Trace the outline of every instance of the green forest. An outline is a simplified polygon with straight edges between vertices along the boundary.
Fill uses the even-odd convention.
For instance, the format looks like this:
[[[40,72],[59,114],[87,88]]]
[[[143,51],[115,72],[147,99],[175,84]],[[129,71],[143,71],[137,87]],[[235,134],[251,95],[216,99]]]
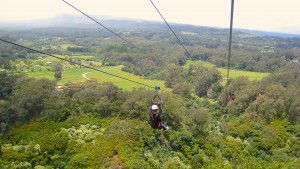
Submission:
[[[82,168],[99,169],[103,168],[118,169],[153,169],[248,168],[277,169],[281,168],[294,169],[300,168],[300,38],[281,37],[256,35],[237,30],[233,32],[232,54],[228,84],[224,75],[227,64],[228,42],[228,30],[197,26],[174,24],[174,29],[190,53],[186,53],[169,30],[160,23],[119,21],[112,29],[118,30],[118,34],[139,48],[133,48],[102,28],[88,27],[57,27],[24,29],[10,28],[0,28],[0,38],[67,60],[63,61],[0,41],[0,167],[4,169],[51,169],[61,168],[71,169]],[[162,121],[170,128],[166,131],[154,129],[149,125],[149,107],[155,94],[154,85],[160,85],[159,95],[163,101]],[[111,77],[87,69],[81,66],[87,66],[124,76],[148,84],[154,88],[142,86],[129,82],[117,81]]]

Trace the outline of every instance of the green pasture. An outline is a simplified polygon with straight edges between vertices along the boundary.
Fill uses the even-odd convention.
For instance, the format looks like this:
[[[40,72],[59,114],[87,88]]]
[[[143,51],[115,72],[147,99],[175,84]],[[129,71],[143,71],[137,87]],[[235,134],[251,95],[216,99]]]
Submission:
[[[87,74],[87,77],[93,80],[96,80],[100,82],[111,82],[113,83],[120,88],[121,88],[126,91],[132,90],[132,88],[147,87],[133,82],[132,82],[122,79],[106,74],[100,72],[92,71],[91,73]],[[109,73],[119,76],[135,81],[141,83],[151,86],[160,86],[162,90],[166,90],[169,91],[172,89],[164,88],[164,81],[158,80],[152,80],[144,79],[143,77],[137,76],[133,74],[126,72],[122,71],[120,66],[118,67],[107,67],[103,69],[101,69]]]
[[[81,83],[86,81],[86,80],[82,75],[85,73],[90,71],[90,69],[84,68],[73,68],[71,69],[65,70],[62,75],[62,79],[57,82],[59,84],[57,85],[62,85],[70,83]]]
[[[260,80],[265,77],[269,75],[269,73],[257,72],[253,72],[241,70],[237,70],[231,69],[229,71],[229,77],[230,79],[234,79],[243,76],[249,77],[247,78],[252,81],[253,80]],[[200,61],[196,61],[196,63],[200,63],[201,64],[205,67],[213,68],[214,66],[219,72],[220,70],[221,74],[223,77],[224,79],[227,75],[227,69],[225,68],[218,68],[213,64],[208,62]],[[185,63],[184,67],[187,68],[192,64],[196,64],[193,61],[189,60],[188,60],[186,64]]]
[[[95,71],[87,68],[72,68],[64,71],[62,75],[62,79],[58,81],[58,85],[64,85],[70,83],[81,83],[86,81],[88,80],[82,76],[86,73],[86,77],[91,80],[95,80],[99,82],[111,82],[113,83],[120,88],[121,88],[126,91],[129,91],[135,88],[143,87],[148,88],[148,87],[132,82],[116,77],[100,72]],[[146,84],[150,86],[160,86],[162,90],[170,91],[172,89],[166,88],[164,88],[164,81],[156,80],[152,80],[144,79],[143,77],[137,76],[133,74],[125,72],[121,70],[121,66],[103,66],[100,70],[119,76],[141,83]],[[42,78],[47,78],[53,80],[54,80],[54,72],[31,72],[27,74],[29,77]]]
[[[197,63],[199,63],[205,67],[212,68],[217,66],[209,62],[199,61],[195,61],[187,60],[185,66],[184,64],[184,68],[189,68],[190,65]]]
[[[229,78],[232,79],[233,79],[243,76],[249,77],[247,78],[252,81],[255,80],[260,80],[265,77],[269,75],[269,73],[255,72],[246,71],[240,70],[236,70],[230,69],[229,72]],[[223,77],[226,77],[227,75],[227,69],[223,68],[217,68],[221,73]]]
[[[47,71],[43,71],[41,72],[30,72],[27,74],[29,78],[30,77],[37,78],[37,79],[46,78],[52,80],[56,79],[54,77],[54,72]]]
[[[92,56],[80,55],[76,56],[78,55],[74,56],[69,56],[57,55],[53,55],[63,59],[69,59],[84,60],[93,59],[96,57]],[[53,57],[47,56],[45,57],[44,57],[38,60],[39,61],[45,61],[43,62],[52,61],[62,61],[58,59]]]
[[[57,82],[58,85],[63,85],[69,83],[81,83],[87,80],[81,76],[88,71],[90,71],[90,69],[85,68],[75,69],[77,68],[73,68],[71,69],[65,70],[62,75],[62,79]],[[47,71],[43,71],[41,72],[32,72],[28,73],[28,77],[33,77],[38,79],[42,78],[46,78],[51,80],[55,80],[54,76],[54,72]]]

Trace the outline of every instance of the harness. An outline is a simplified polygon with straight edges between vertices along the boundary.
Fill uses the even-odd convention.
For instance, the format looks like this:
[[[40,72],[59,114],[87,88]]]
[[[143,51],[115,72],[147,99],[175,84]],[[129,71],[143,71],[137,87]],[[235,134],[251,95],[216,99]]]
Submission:
[[[159,121],[155,121],[155,117],[159,112],[160,111],[162,110],[162,106],[163,102],[159,95],[158,94],[158,90],[159,92],[160,88],[159,86],[155,86],[155,94],[151,101],[151,104],[149,109],[150,125],[154,128],[159,128],[161,127],[160,122],[160,121],[161,120],[157,119]],[[156,111],[152,110],[151,107],[154,105],[156,105],[160,108]]]

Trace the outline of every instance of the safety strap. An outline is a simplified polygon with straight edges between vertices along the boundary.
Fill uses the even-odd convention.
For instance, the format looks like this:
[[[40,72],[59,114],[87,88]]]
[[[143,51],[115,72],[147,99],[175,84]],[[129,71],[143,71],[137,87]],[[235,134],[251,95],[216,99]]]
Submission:
[[[155,101],[155,100],[157,97],[160,101],[161,106],[163,102],[162,101],[162,100],[158,94],[158,93],[160,89],[160,87],[159,86],[155,86],[155,95],[152,100],[152,104],[157,104]]]
[[[158,94],[159,93],[156,93],[152,100],[152,103],[154,103],[155,99],[158,98],[159,98],[160,102],[162,101],[162,100]]]

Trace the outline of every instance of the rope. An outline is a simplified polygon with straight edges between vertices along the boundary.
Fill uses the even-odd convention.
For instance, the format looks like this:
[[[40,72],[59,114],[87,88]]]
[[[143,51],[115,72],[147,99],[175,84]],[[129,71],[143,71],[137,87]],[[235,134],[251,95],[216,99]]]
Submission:
[[[231,11],[230,26],[230,31],[229,46],[229,53],[227,65],[227,81],[226,85],[228,85],[229,81],[229,70],[230,64],[229,66],[230,62],[231,52],[232,36],[233,19],[234,5],[234,0],[231,0]]]
[[[0,41],[14,45],[22,48],[36,52],[42,54],[47,55],[51,57],[53,57],[57,59],[61,60],[74,64],[87,68],[100,72],[105,73],[103,74],[107,74],[111,76],[112,76],[125,80],[138,84],[148,87],[152,88],[153,90],[154,86],[152,86],[145,84],[132,80],[129,79],[124,77],[109,73],[99,69],[91,67],[84,65],[78,64],[80,63],[73,62],[63,58],[60,58],[60,57],[45,53],[46,52],[42,52],[28,47],[23,46],[19,44],[17,44],[13,42],[8,41],[0,38]]]
[[[157,11],[167,25],[177,39],[178,40],[180,44],[186,52],[191,59],[191,57],[189,53],[183,44],[175,33],[166,20],[155,5],[152,1],[153,0],[150,0],[150,1]]]
[[[191,57],[191,56],[183,44],[173,30],[166,20],[156,6],[152,1],[153,0],[150,0],[150,1],[155,8],[156,10],[162,18],[166,24],[172,32],[179,42],[180,44],[186,52],[188,54],[189,58],[193,59]],[[204,72],[199,72],[201,73],[203,77],[201,79],[204,77],[206,78],[206,76],[202,73]],[[196,66],[196,62],[193,60],[192,60],[194,63]]]
[[[104,28],[110,32],[124,41],[129,44],[133,47],[137,49],[140,49],[134,45],[122,37],[111,30],[99,22],[88,15],[77,8],[71,4],[64,0],[61,0],[64,2],[68,5],[76,10],[87,17],[92,20],[96,23]]]

